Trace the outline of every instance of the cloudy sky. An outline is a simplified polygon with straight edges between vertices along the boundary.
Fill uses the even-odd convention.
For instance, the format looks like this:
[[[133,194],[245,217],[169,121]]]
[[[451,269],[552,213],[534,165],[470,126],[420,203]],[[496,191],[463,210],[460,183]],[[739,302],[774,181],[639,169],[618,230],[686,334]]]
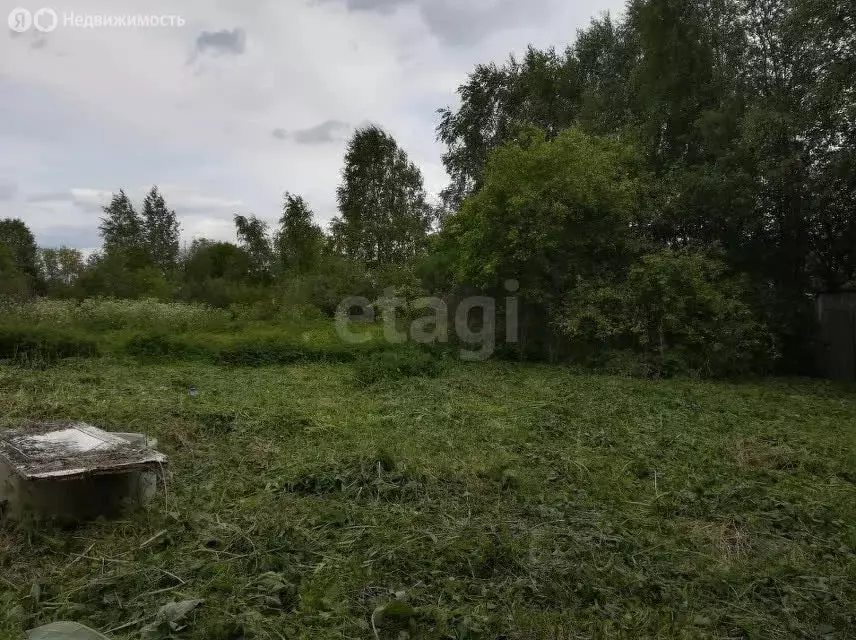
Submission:
[[[307,197],[322,224],[335,215],[335,194],[346,139],[355,126],[372,121],[388,129],[422,169],[428,191],[436,194],[447,181],[440,160],[442,148],[435,140],[436,108],[456,104],[455,90],[476,63],[503,59],[531,44],[563,47],[594,15],[620,11],[622,0],[150,0],[0,0],[0,14],[5,17],[19,6],[34,12],[45,5],[59,14],[59,26],[47,35],[36,30],[0,32],[0,217],[20,217],[29,224],[41,246],[97,247],[100,206],[121,186],[138,201],[151,184],[158,184],[180,217],[185,241],[199,236],[233,240],[232,214],[250,212],[272,222],[278,217],[283,192],[288,189]],[[79,28],[65,23],[65,16],[126,16],[139,14],[183,17],[184,26]]]

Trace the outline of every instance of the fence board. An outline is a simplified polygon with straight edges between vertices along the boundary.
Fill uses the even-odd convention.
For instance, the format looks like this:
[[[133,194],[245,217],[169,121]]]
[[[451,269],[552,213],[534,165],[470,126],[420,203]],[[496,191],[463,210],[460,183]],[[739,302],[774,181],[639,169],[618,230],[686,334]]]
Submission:
[[[820,326],[820,350],[819,357],[822,374],[831,379],[850,380],[856,379],[856,292],[839,294],[826,294],[819,296],[817,301],[818,319]]]

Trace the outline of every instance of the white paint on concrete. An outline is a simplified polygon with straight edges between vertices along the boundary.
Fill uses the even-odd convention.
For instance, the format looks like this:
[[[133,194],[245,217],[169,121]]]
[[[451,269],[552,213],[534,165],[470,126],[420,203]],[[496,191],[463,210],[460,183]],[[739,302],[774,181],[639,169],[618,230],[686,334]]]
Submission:
[[[101,448],[109,448],[113,445],[78,428],[70,428],[38,435],[33,435],[28,438],[30,442],[36,443],[46,450],[56,451],[59,447],[64,448],[70,452],[80,453],[89,452]]]
[[[164,455],[146,446],[146,437],[141,434],[120,434],[107,432],[86,423],[66,423],[53,430],[37,429],[0,433],[0,458],[6,458],[10,465],[21,475],[29,479],[70,478],[91,474],[121,472],[125,469],[142,468],[161,465],[167,461]]]

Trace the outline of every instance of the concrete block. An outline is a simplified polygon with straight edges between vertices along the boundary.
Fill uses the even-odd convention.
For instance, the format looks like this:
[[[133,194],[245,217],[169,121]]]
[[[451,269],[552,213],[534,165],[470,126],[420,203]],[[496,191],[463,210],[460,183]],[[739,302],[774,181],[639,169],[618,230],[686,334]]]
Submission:
[[[31,422],[17,429],[0,433],[0,510],[7,517],[19,519],[28,515],[38,518],[57,518],[63,520],[84,520],[117,514],[126,508],[143,505],[156,496],[157,478],[161,476],[167,460],[164,455],[149,448],[147,439],[140,434],[119,434],[107,432],[85,423],[65,422]]]

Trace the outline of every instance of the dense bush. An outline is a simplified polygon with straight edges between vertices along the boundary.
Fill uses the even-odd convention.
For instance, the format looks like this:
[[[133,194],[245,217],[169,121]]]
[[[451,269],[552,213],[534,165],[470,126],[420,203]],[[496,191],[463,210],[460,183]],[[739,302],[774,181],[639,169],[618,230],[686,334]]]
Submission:
[[[18,267],[14,260],[12,249],[0,241],[0,296],[7,296],[19,298],[24,298],[28,296],[32,293],[33,285],[31,278]]]
[[[640,209],[640,170],[638,153],[631,144],[616,139],[593,136],[572,128],[549,140],[539,133],[523,144],[509,144],[498,149],[490,156],[481,189],[465,201],[459,211],[447,217],[438,249],[450,256],[452,273],[457,285],[499,290],[507,279],[516,279],[524,300],[552,308],[578,278],[626,268],[637,254],[638,239],[632,231]]]
[[[141,266],[135,263],[135,258],[123,253],[112,255],[96,254],[90,261],[89,267],[79,277],[79,290],[86,296],[100,296],[125,299],[143,299],[148,298],[166,301],[174,299],[175,289],[173,285],[157,267],[150,265]]]
[[[252,341],[244,341],[220,348],[217,357],[219,363],[240,366],[260,366],[315,362],[354,362],[370,356],[387,347],[378,341],[355,345],[337,341],[296,341],[292,339],[256,339]]]
[[[218,355],[219,362],[230,365],[245,366],[255,366],[278,365],[317,361],[341,361],[349,357],[343,351],[337,352],[312,346],[270,341],[271,342],[247,342],[222,349]]]
[[[212,349],[202,345],[193,343],[178,335],[171,335],[164,333],[156,333],[154,334],[143,334],[132,336],[125,344],[124,351],[127,355],[144,360],[172,360],[195,359],[213,359],[216,352]]]
[[[74,357],[90,357],[98,355],[99,351],[96,342],[90,339],[61,329],[38,327],[31,328],[15,327],[0,327],[0,359],[8,359],[18,362],[44,362],[49,363],[60,359]]]
[[[616,350],[631,350],[642,358],[638,369],[658,376],[683,372],[703,376],[722,376],[762,370],[773,362],[777,356],[772,338],[748,303],[749,290],[743,281],[727,274],[722,264],[701,253],[665,250],[645,256],[631,267],[626,279],[582,281],[569,297],[559,324],[566,335],[600,360],[614,358]],[[626,363],[626,352],[620,359]]]

